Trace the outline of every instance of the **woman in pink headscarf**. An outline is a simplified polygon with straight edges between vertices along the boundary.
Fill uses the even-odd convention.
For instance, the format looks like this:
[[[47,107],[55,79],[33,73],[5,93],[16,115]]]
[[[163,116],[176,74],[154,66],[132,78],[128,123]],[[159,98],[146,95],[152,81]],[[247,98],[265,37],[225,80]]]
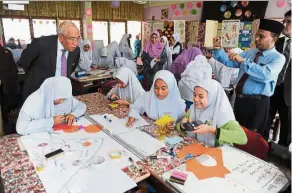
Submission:
[[[175,59],[171,65],[170,70],[175,76],[177,80],[180,80],[181,74],[186,68],[187,64],[194,60],[197,55],[202,55],[202,51],[199,48],[193,47],[192,48],[185,50]]]
[[[165,45],[160,42],[160,36],[159,34],[156,30],[151,36],[149,41],[148,41],[144,47],[142,55],[143,69],[143,73],[144,77],[143,82],[143,86],[146,91],[149,91],[152,85],[153,80],[155,73],[163,69],[164,64],[167,60],[167,54],[165,48],[164,50]]]

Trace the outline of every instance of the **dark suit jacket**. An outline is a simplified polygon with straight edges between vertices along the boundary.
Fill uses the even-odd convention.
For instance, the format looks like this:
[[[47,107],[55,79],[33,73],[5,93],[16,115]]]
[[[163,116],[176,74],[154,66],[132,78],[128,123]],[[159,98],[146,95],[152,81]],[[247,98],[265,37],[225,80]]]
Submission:
[[[284,96],[285,102],[287,106],[291,107],[291,58],[287,68],[285,75],[284,82]],[[285,38],[286,37],[282,37],[281,39],[280,37],[276,44],[276,50],[281,53],[283,53],[283,49]]]
[[[45,79],[51,77],[55,76],[57,57],[57,43],[58,35],[52,35],[34,39],[31,44],[28,45],[26,49],[22,53],[20,63],[24,69],[27,74],[27,77],[24,83],[23,88],[22,96],[24,100],[32,93],[38,89]],[[80,55],[80,50],[78,46],[73,52],[69,52],[67,60],[67,76],[69,77],[75,69],[78,64]]]

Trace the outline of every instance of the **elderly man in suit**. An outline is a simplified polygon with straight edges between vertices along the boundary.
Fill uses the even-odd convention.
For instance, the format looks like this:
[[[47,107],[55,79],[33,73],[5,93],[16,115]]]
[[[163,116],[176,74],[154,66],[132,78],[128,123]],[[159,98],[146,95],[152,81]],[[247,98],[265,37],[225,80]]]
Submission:
[[[269,115],[269,121],[267,127],[268,132],[271,127],[273,119],[274,119],[277,112],[278,111],[281,123],[279,144],[288,147],[291,142],[291,40],[292,36],[291,25],[291,10],[286,13],[283,23],[284,23],[285,27],[282,33],[286,36],[279,39],[276,44],[276,48],[278,52],[282,53],[285,57],[286,61],[278,77],[277,84],[274,94],[271,98],[271,101]]]
[[[57,76],[70,76],[78,64],[80,55],[80,50],[78,46],[79,36],[79,31],[75,24],[69,21],[65,21],[59,25],[57,31],[57,35],[47,36],[42,37],[34,39],[30,45],[24,50],[21,56],[20,63],[23,67],[27,75],[27,77],[24,83],[22,95],[23,101],[32,93],[38,89],[45,79],[50,77]]]

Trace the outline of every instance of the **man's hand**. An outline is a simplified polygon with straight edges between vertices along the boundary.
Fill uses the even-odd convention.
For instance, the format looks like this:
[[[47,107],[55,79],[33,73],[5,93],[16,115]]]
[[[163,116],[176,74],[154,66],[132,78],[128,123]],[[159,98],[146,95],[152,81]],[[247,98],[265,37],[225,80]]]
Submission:
[[[239,63],[240,63],[244,62],[244,58],[243,58],[239,55],[235,53],[231,53],[229,56],[230,60],[235,61]]]

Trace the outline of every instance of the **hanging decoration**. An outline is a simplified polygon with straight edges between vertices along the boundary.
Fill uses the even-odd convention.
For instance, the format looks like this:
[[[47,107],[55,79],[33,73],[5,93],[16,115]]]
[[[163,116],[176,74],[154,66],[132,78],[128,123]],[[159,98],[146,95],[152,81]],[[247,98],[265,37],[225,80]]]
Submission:
[[[188,10],[184,10],[183,14],[185,15],[183,16],[187,16],[189,13],[189,11]]]
[[[49,21],[46,21],[46,24],[49,24]]]
[[[249,3],[249,1],[242,1],[241,4],[243,7],[247,7]]]
[[[227,5],[224,4],[220,6],[220,10],[221,12],[225,12],[227,9]]]
[[[201,8],[202,6],[202,2],[197,2],[197,8]]]
[[[53,20],[53,24],[56,24],[55,20],[54,22]]]
[[[230,11],[226,11],[224,14],[224,18],[226,19],[230,19],[232,14],[231,13]]]
[[[191,12],[192,15],[196,15],[197,12],[196,9],[192,9]]]
[[[112,1],[111,3],[111,7],[114,8],[118,8],[120,5],[120,1]]]
[[[180,11],[178,10],[176,10],[175,13],[176,16],[179,16],[180,15]]]
[[[193,7],[193,3],[192,2],[188,2],[187,4],[187,8],[190,9]]]
[[[180,6],[181,9],[184,9],[185,6],[184,3],[181,3]]]
[[[241,9],[237,9],[235,13],[236,18],[237,17],[240,17],[242,14],[242,10]]]
[[[277,7],[280,8],[285,8],[286,6],[286,0],[278,0],[277,3]]]
[[[39,23],[42,24],[42,21],[40,19]]]
[[[177,5],[176,4],[172,4],[171,6],[174,11],[177,7]]]
[[[235,7],[236,7],[238,3],[236,2],[238,1],[231,1],[230,4],[230,6],[234,8]]]
[[[92,16],[92,9],[90,8],[86,8],[86,15],[88,16]]]

